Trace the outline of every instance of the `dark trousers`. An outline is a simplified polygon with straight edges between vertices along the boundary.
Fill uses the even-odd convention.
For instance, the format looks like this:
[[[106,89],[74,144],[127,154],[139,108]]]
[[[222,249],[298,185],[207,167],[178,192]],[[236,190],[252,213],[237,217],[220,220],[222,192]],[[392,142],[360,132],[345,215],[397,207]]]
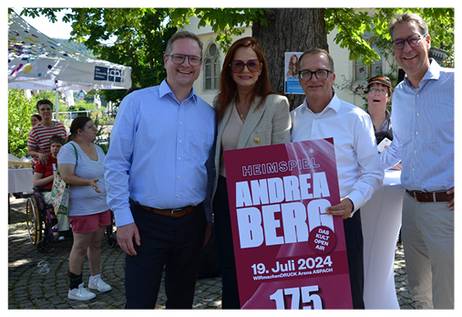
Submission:
[[[226,178],[219,176],[218,185],[213,204],[213,209],[215,213],[214,221],[215,227],[215,233],[217,252],[221,268],[222,280],[222,309],[240,309],[235,262],[230,219],[230,213],[228,203],[228,195],[226,185]]]
[[[364,309],[363,293],[364,285],[363,244],[363,240],[360,214],[360,210],[357,210],[351,218],[344,220],[344,226],[347,251],[348,255],[349,273],[353,304],[353,309]]]
[[[165,266],[165,288],[167,299],[166,308],[181,309],[192,308],[195,284],[198,269],[200,249],[203,243],[205,228],[205,218],[202,205],[198,206],[192,214],[179,218],[173,218],[157,215],[143,209],[137,205],[131,202],[131,208],[134,219],[140,233],[141,246],[136,247],[137,256],[126,256],[125,278],[126,308],[132,309],[136,308],[140,309],[155,308],[163,271]]]

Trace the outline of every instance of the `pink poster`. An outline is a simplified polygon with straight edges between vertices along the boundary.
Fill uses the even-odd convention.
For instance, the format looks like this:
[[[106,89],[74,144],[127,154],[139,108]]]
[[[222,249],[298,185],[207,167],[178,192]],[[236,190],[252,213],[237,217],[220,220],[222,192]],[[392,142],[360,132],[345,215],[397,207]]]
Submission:
[[[352,308],[352,304],[343,223],[341,217],[333,217],[325,212],[326,208],[339,202],[339,194],[333,138],[228,151],[224,152],[234,249],[241,307],[245,309],[345,309]]]

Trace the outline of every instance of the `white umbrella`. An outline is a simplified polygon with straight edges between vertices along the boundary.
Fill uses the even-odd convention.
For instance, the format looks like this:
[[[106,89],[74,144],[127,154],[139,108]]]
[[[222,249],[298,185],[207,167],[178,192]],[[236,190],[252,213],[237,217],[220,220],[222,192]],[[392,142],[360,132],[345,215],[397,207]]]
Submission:
[[[112,89],[129,89],[131,85],[131,67],[117,64],[102,60],[96,60],[73,49],[65,46],[48,37],[30,25],[13,11],[9,16],[8,45],[8,88],[43,90],[54,90],[58,91],[71,90]]]

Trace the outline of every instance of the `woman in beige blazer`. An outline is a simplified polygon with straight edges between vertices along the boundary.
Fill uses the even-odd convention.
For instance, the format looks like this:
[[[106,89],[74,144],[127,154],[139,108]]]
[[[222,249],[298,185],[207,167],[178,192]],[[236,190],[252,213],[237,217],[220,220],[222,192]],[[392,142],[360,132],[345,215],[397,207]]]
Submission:
[[[274,94],[269,79],[267,62],[262,50],[254,38],[248,37],[237,40],[231,46],[225,58],[220,83],[220,91],[215,100],[215,105],[217,112],[218,128],[215,157],[215,164],[217,172],[213,193],[213,202],[216,243],[222,274],[222,305],[223,309],[232,308],[240,308],[236,278],[236,274],[226,184],[226,173],[223,162],[223,151],[227,150],[290,142],[290,135],[291,121],[289,113],[289,104],[286,97]]]

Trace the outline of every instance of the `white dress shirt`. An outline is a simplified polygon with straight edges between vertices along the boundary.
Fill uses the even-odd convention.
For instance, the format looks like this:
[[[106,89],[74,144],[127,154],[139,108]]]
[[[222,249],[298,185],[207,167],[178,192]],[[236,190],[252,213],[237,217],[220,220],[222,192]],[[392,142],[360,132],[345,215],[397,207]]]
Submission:
[[[322,112],[314,113],[308,107],[306,99],[304,103],[291,112],[293,125],[292,134],[292,142],[311,140],[333,137],[334,141],[340,192],[340,198],[349,198],[353,202],[355,211],[365,204],[371,197],[374,192],[382,183],[384,173],[380,166],[379,154],[377,150],[373,126],[369,115],[364,111],[356,106],[341,100],[334,95],[330,102]]]

